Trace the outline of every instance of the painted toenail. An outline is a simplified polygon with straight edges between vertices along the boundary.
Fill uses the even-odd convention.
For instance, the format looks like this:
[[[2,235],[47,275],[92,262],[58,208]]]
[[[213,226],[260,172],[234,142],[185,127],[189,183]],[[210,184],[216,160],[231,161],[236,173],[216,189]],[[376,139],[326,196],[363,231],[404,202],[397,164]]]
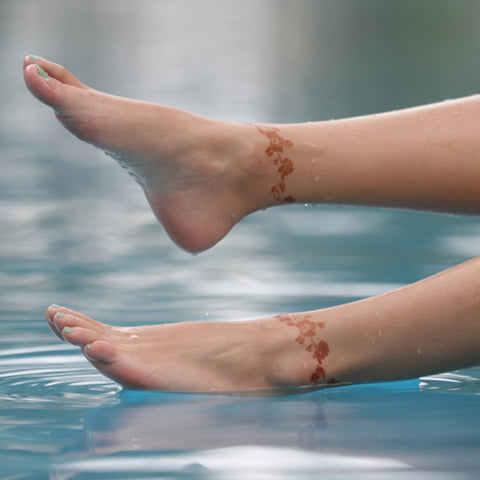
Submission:
[[[54,317],[55,318],[63,318],[65,315],[64,314],[59,312],[60,313],[56,313]]]
[[[39,73],[41,77],[45,79],[49,79],[50,77],[46,71],[39,65],[37,64],[36,66]]]
[[[49,308],[57,309],[61,307],[60,306],[56,304],[51,304]]]
[[[92,345],[91,344],[87,344],[86,347],[87,349],[91,349],[92,347]]]
[[[35,62],[39,60],[41,58],[35,55],[29,55],[29,58],[33,61]]]
[[[63,332],[67,333],[71,333],[73,332],[73,328],[71,327],[65,327],[63,330]]]

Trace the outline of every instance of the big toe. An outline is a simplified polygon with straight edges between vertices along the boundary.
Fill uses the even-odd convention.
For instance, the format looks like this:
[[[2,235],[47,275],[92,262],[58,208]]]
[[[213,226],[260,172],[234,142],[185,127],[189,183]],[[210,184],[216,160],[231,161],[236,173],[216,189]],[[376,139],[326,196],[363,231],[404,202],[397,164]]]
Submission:
[[[56,74],[55,68],[53,68],[46,62],[45,68],[37,63],[30,63],[25,66],[24,71],[24,79],[27,87],[34,96],[42,102],[53,108],[59,116],[67,118],[82,112],[89,105],[87,91],[90,90],[78,81],[71,80],[67,82],[63,80],[69,75]]]
[[[57,102],[58,104],[59,88],[58,81],[52,77],[39,65],[33,63],[26,66],[24,70],[24,79],[27,87],[34,96],[47,105],[54,107]]]

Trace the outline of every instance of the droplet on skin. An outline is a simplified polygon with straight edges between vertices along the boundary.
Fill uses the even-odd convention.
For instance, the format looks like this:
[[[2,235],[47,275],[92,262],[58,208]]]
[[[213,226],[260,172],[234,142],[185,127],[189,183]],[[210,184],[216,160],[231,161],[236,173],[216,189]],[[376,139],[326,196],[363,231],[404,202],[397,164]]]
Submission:
[[[139,336],[135,334],[131,334],[133,335],[130,335],[130,339],[134,339],[139,338]]]

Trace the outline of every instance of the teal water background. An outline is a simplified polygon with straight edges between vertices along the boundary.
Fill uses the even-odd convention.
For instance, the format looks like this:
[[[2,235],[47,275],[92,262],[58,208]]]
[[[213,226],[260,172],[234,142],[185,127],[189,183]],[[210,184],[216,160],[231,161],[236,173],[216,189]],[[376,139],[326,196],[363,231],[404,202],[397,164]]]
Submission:
[[[173,246],[153,217],[139,188],[112,160],[64,132],[48,109],[33,99],[24,86],[21,74],[22,57],[31,52],[64,64],[89,85],[111,93],[170,105],[219,119],[255,122],[291,122],[320,120],[373,113],[477,93],[480,82],[479,30],[480,3],[473,0],[341,0],[337,1],[213,0],[66,1],[0,0],[0,8],[0,340],[0,479],[128,478],[263,479],[365,478],[422,479],[478,478],[480,437],[479,369],[444,374],[420,380],[332,389],[289,397],[261,398],[126,392],[97,373],[75,349],[61,343],[49,332],[42,315],[49,303],[65,304],[100,320],[118,325],[201,320],[235,320],[324,307],[381,293],[418,280],[480,254],[480,219],[375,209],[296,206],[256,213],[243,221],[216,248],[194,257]]]

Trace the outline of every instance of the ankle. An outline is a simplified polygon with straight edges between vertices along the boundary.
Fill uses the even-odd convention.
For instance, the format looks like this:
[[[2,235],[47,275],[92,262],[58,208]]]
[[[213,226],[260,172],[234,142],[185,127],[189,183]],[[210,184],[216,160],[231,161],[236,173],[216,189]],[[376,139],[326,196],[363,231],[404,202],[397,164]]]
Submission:
[[[242,193],[245,200],[246,210],[245,214],[270,207],[278,204],[272,192],[272,186],[279,182],[277,169],[272,162],[272,158],[265,154],[265,150],[268,146],[268,142],[263,135],[259,133],[258,125],[250,124],[227,123],[226,126],[227,150],[231,156],[234,166],[238,173],[237,180],[239,189]]]
[[[273,176],[270,162],[265,160],[264,149],[264,140],[254,125],[242,123],[224,122],[213,122],[212,129],[205,133],[204,141],[209,145],[214,167],[229,181],[232,191],[238,194],[242,209],[239,216],[244,216],[260,209],[264,209],[272,205],[271,186]]]
[[[317,362],[313,357],[311,353],[306,350],[305,345],[300,345],[297,340],[298,332],[296,328],[290,328],[283,322],[279,320],[283,316],[277,316],[258,321],[246,322],[251,325],[252,329],[249,336],[249,342],[256,353],[256,360],[261,367],[265,385],[276,388],[303,387],[316,385],[312,380],[312,373],[316,370]],[[323,383],[319,380],[318,384]]]

